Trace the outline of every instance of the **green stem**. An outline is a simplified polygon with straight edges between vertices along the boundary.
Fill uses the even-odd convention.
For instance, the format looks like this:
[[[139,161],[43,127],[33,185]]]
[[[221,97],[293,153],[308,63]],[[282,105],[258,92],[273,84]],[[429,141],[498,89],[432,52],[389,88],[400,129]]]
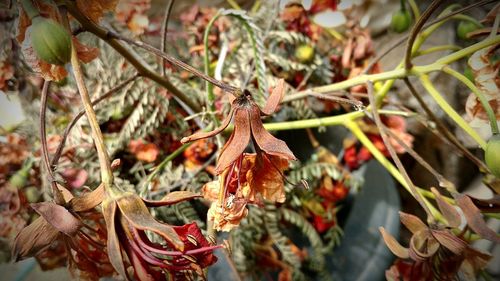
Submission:
[[[24,12],[25,11],[31,21],[34,17],[41,15],[40,14],[38,10],[33,4],[32,0],[21,0],[21,4],[23,8]]]
[[[456,124],[460,127],[479,144],[480,147],[484,150],[486,146],[486,143],[469,125],[448,103],[438,91],[434,86],[427,75],[424,74],[420,76],[420,80],[423,86],[436,102]]]
[[[148,177],[146,181],[146,182],[150,182],[164,169],[166,165],[182,153],[190,146],[194,143],[192,142],[183,145],[167,156],[161,163],[157,165],[153,171]]]
[[[462,49],[462,47],[455,45],[451,45],[451,44],[449,45],[443,45],[431,47],[427,49],[423,50],[420,50],[415,53],[415,56],[420,56],[425,55],[436,52],[442,51],[446,51],[450,50],[457,51]]]
[[[418,20],[420,17],[420,11],[417,4],[416,4],[415,0],[409,0],[409,4],[415,19]]]
[[[478,98],[486,113],[490,122],[491,130],[493,134],[499,134],[499,130],[495,114],[488,101],[481,91],[470,81],[467,77],[448,66],[445,66],[443,69],[444,72],[451,75],[466,85],[474,94]]]
[[[219,11],[209,22],[205,30],[204,35],[203,41],[204,43],[204,67],[205,75],[210,76],[211,76],[210,69],[209,50],[208,45],[208,41],[209,33],[211,28],[215,22],[220,16],[221,15],[221,11]],[[213,86],[211,83],[207,82],[204,84],[206,85],[207,97],[207,105],[210,111],[215,112],[215,96],[213,90]]]
[[[397,168],[380,152],[354,121],[349,120],[345,122],[346,129],[347,127],[352,133],[370,152],[373,156],[407,191],[415,198],[417,197],[412,192],[410,188]],[[438,210],[425,198],[423,198],[424,203],[428,208],[434,218],[442,222],[444,219]],[[417,192],[421,195],[431,198],[435,198],[432,192],[422,189],[417,187]]]

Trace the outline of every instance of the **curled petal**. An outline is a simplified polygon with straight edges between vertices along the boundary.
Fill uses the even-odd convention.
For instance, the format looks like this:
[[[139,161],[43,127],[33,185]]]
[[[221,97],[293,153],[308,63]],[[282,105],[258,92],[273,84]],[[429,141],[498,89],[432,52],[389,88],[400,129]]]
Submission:
[[[192,135],[181,139],[181,143],[185,143],[190,142],[197,140],[215,136],[216,135],[220,133],[225,129],[226,129],[230,122],[232,118],[233,114],[233,109],[231,109],[231,110],[227,117],[225,118],[220,126],[214,130],[209,132],[205,132],[201,131],[196,133]]]
[[[461,223],[461,219],[460,215],[456,209],[442,198],[441,194],[434,188],[432,186],[431,190],[434,195],[435,195],[436,201],[440,210],[447,221],[449,226],[454,228],[459,227]]]
[[[259,148],[266,153],[269,154],[281,157],[288,160],[295,160],[296,158],[290,150],[284,141],[278,139],[271,135],[263,126],[262,122],[260,118],[260,114],[259,109],[257,107],[250,109],[250,118],[252,134],[254,140]]]
[[[132,226],[138,229],[151,231],[161,236],[174,246],[176,248],[180,250],[184,250],[184,245],[173,228],[169,225],[160,223],[153,218],[142,199],[134,193],[130,193],[116,200],[120,210],[123,215]]]
[[[15,261],[19,261],[36,255],[43,250],[48,246],[54,241],[55,241],[60,234],[59,231],[46,221],[44,217],[39,217],[33,222],[29,225],[21,230],[19,234],[17,235],[13,244],[12,253],[12,259]]]
[[[43,202],[41,203],[37,203],[31,204],[31,207],[39,214],[50,224],[56,229],[61,232],[69,236],[74,236],[83,224],[65,208],[59,205],[49,202]]]
[[[78,212],[91,210],[92,209],[99,205],[102,201],[105,195],[104,192],[104,188],[103,184],[100,184],[96,189],[90,192],[84,194],[78,197],[73,198],[69,203],[70,208],[74,211]]]
[[[279,79],[277,84],[272,91],[271,95],[270,95],[262,112],[265,115],[271,115],[276,110],[284,95],[285,91],[284,86],[285,88],[285,84],[284,79]]]
[[[399,212],[401,222],[414,234],[420,231],[428,228],[419,218],[413,215],[402,212]]]
[[[113,266],[120,275],[127,280],[129,280],[124,264],[119,239],[116,230],[117,224],[116,226],[117,213],[116,215],[117,203],[113,200],[103,202],[102,210],[103,214],[107,227],[107,234],[108,232],[107,241],[107,249],[110,261]]]
[[[479,210],[468,196],[460,194],[454,195],[457,204],[462,210],[469,226],[472,230],[478,234],[483,238],[500,244],[500,236],[496,232],[489,228],[487,226]]]
[[[383,227],[379,227],[379,231],[380,231],[383,237],[384,241],[387,246],[391,251],[393,254],[400,258],[405,259],[409,258],[409,255],[408,248],[403,247],[391,234],[387,233]]]
[[[444,230],[432,230],[431,233],[438,242],[445,247],[455,254],[460,255],[468,248],[468,244],[448,231]]]
[[[222,150],[220,155],[216,169],[216,174],[220,174],[240,156],[244,151],[248,145],[250,138],[250,132],[249,115],[247,110],[243,109],[239,109],[235,111],[234,130],[230,138],[225,145]]]
[[[171,192],[166,195],[160,200],[147,200],[143,199],[143,200],[147,207],[156,207],[160,206],[171,205],[184,201],[191,200],[191,199],[203,197],[201,194],[195,193],[188,191],[173,191],[175,192]]]
[[[440,246],[439,242],[433,237],[428,229],[424,229],[415,233],[410,240],[409,254],[412,259],[416,261],[423,261],[434,255],[436,253]]]
[[[249,185],[252,190],[251,194],[257,192],[261,194],[264,199],[275,202],[284,202],[286,198],[283,180],[283,171],[288,168],[288,161],[279,157],[270,155],[263,154],[261,157],[250,155],[248,157],[250,161],[254,160],[253,166],[247,174]],[[256,201],[255,196],[250,196],[249,201]]]

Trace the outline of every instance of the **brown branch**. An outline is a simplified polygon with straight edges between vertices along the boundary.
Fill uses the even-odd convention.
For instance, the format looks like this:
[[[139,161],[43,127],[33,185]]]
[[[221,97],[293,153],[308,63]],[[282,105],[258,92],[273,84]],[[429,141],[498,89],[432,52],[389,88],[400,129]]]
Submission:
[[[161,41],[161,45],[160,50],[166,54],[167,36],[168,28],[168,24],[171,13],[172,8],[175,1],[176,0],[169,0],[168,4],[165,9],[164,18],[161,29],[162,38]],[[166,60],[162,57],[160,66],[161,70],[163,76],[166,76],[165,65]]]
[[[62,138],[53,157],[51,161],[51,165],[52,167],[56,166],[61,156],[66,143],[67,138],[69,134],[72,129],[76,124],[81,117],[85,114],[85,110],[83,108],[79,113],[74,116],[71,121],[66,127],[63,134]],[[139,77],[139,74],[136,74],[131,77],[123,81],[119,84],[114,87],[98,98],[91,102],[92,106],[94,106],[113,95],[113,94],[121,89]]]
[[[80,11],[73,1],[65,1],[65,3],[69,12],[82,26],[85,30],[92,33],[106,42],[125,58],[130,63],[135,67],[141,76],[148,78],[163,86],[172,94],[176,96],[192,109],[197,112],[201,111],[200,105],[194,101],[194,99],[187,96],[173,85],[169,80],[152,70],[150,66],[145,63],[140,57],[131,50],[125,46],[118,40],[110,37],[107,31],[93,22],[80,12]]]
[[[369,81],[366,83],[367,87],[367,91],[371,107],[372,117],[380,132],[380,135],[391,157],[394,161],[397,167],[408,186],[411,191],[412,195],[425,211],[428,217],[428,221],[433,221],[434,219],[432,213],[428,207],[425,203],[424,200],[411,180],[408,175],[402,163],[389,140],[382,122],[378,113],[375,101],[374,92],[373,82]]]
[[[426,22],[432,14],[444,0],[434,0],[429,6],[422,14],[411,30],[408,38],[405,55],[405,69],[409,71],[412,67],[412,61],[411,63],[413,45],[416,38]]]

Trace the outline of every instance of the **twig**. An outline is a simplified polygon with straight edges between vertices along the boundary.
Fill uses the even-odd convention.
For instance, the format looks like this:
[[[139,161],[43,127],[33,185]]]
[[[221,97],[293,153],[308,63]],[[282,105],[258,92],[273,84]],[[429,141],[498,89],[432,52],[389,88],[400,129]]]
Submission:
[[[411,63],[413,44],[418,34],[423,27],[425,23],[429,18],[432,14],[443,1],[444,0],[434,0],[426,10],[422,14],[411,30],[409,36],[407,43],[405,55],[405,69],[408,70],[412,68],[412,63]]]
[[[85,114],[85,110],[82,109],[79,113],[75,115],[71,121],[66,127],[63,134],[62,138],[53,157],[51,161],[51,165],[52,167],[56,166],[61,156],[66,143],[67,138],[69,134],[72,129],[76,124],[81,117]],[[131,77],[123,81],[119,84],[114,87],[98,98],[91,102],[92,106],[94,106],[113,95],[113,94],[121,89],[139,77],[139,74],[136,74]]]
[[[172,8],[175,1],[176,0],[169,0],[164,13],[164,18],[161,29],[162,38],[161,41],[161,45],[160,49],[162,52],[166,52],[167,39],[168,25],[169,20]],[[161,60],[160,68],[163,76],[166,76],[165,63],[166,61],[163,57]]]
[[[152,70],[150,66],[143,61],[140,57],[129,48],[121,44],[119,40],[109,37],[108,31],[94,23],[79,11],[74,2],[69,0],[65,1],[67,8],[70,13],[82,26],[85,30],[92,33],[106,42],[125,58],[129,63],[135,67],[141,76],[148,78],[165,87],[172,95],[176,96],[192,109],[197,112],[201,111],[201,107],[191,98],[186,95],[174,86],[169,80]]]
[[[429,223],[434,220],[433,214],[430,210],[413,183],[409,177],[403,165],[393,147],[388,138],[382,122],[378,113],[375,103],[374,91],[373,84],[370,80],[366,83],[367,87],[367,91],[369,99],[371,106],[372,117],[376,124],[379,129],[382,139],[391,157],[394,161],[397,167],[410,189],[413,196],[422,207],[427,214]]]

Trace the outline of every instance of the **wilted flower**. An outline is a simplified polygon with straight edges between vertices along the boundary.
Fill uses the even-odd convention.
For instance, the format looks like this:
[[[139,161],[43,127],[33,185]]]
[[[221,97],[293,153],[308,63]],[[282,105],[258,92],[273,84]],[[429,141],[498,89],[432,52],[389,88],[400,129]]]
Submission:
[[[211,194],[218,193],[218,196],[204,196],[214,201],[209,213],[209,219],[213,220],[215,229],[227,231],[238,225],[240,220],[246,216],[247,212],[245,207],[247,203],[260,203],[260,196],[264,199],[277,202],[284,202],[285,198],[283,179],[283,172],[288,166],[288,161],[296,159],[285,143],[271,135],[264,127],[260,115],[269,115],[274,112],[283,96],[284,90],[284,80],[280,80],[272,92],[263,110],[254,102],[250,94],[246,93],[236,98],[232,101],[230,114],[225,119],[220,127],[210,132],[201,132],[182,139],[183,143],[213,136],[223,131],[229,124],[234,114],[234,130],[221,152],[216,168],[216,174],[220,175],[218,189],[215,183],[205,188],[205,194]],[[256,150],[256,154],[249,154],[243,153],[251,140]]]
[[[169,274],[174,278],[179,277],[194,271],[200,275],[204,275],[202,269],[216,262],[216,257],[212,254],[213,250],[222,246],[211,246],[201,233],[200,229],[193,223],[182,226],[173,226],[156,221],[151,215],[147,207],[163,206],[198,197],[200,196],[189,192],[172,192],[160,201],[152,201],[144,200],[134,193],[126,192],[121,192],[115,189],[110,189],[102,205],[103,212],[108,230],[107,248],[110,260],[114,267],[120,275],[128,280],[130,278],[122,252],[126,254],[128,261],[133,268],[135,279],[140,280],[165,280],[165,273]],[[162,241],[157,244],[153,241]]]

